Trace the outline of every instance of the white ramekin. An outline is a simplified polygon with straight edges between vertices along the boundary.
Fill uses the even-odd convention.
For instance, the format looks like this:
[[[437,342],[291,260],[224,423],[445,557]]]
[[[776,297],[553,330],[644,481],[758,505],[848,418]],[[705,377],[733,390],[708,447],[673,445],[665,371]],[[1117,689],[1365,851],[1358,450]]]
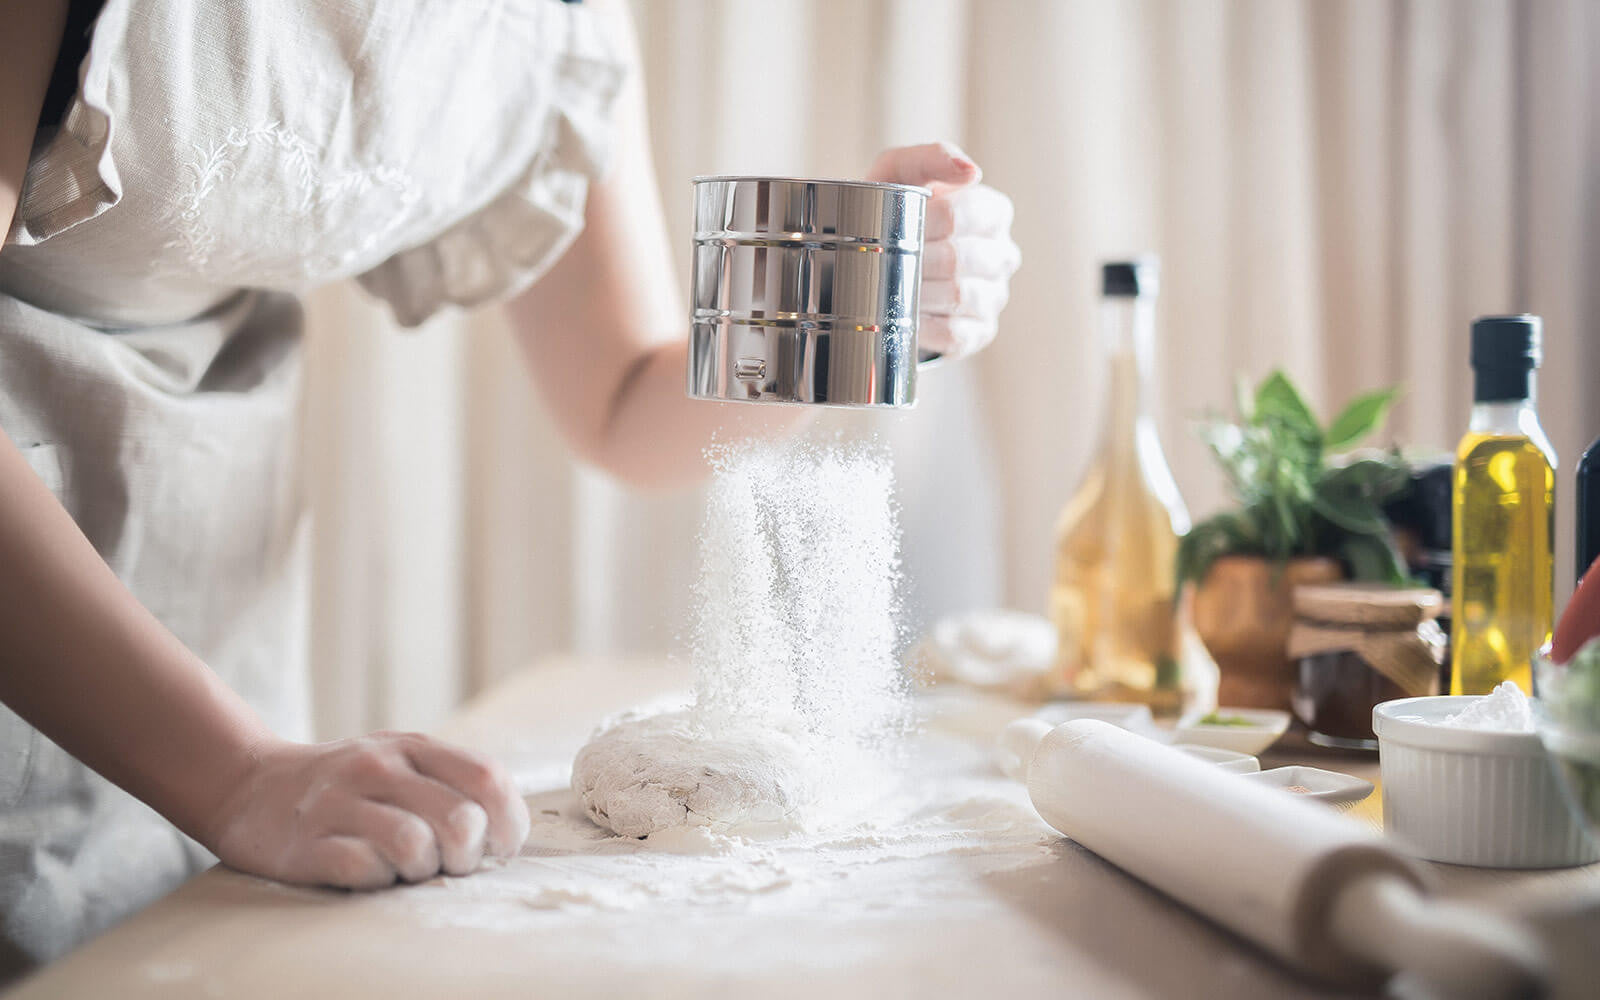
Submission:
[[[1547,755],[1536,733],[1482,732],[1437,724],[1475,699],[1465,696],[1400,698],[1375,707],[1372,718],[1379,744],[1384,824],[1387,832],[1420,857],[1435,861],[1483,867],[1518,868],[1565,867],[1600,860],[1595,848],[1563,800]]]

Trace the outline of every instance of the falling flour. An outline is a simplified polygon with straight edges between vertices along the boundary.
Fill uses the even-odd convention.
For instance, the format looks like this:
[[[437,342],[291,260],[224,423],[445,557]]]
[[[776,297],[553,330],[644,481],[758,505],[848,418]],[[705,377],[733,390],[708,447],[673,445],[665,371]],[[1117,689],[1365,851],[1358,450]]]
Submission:
[[[643,836],[674,827],[701,826],[721,830],[759,825],[801,828],[849,811],[870,795],[908,718],[907,683],[898,661],[898,530],[890,465],[884,452],[867,444],[745,444],[723,447],[716,455],[700,540],[701,557],[691,638],[696,677],[693,705],[678,713],[622,719],[582,748],[574,762],[572,785],[591,819],[621,835]]]

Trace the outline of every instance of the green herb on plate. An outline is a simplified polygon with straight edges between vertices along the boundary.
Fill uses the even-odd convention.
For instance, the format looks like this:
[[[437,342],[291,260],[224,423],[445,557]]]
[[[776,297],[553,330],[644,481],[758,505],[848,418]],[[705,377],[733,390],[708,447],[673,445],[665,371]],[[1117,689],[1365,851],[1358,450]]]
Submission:
[[[1204,725],[1242,727],[1254,726],[1256,723],[1245,717],[1237,715],[1221,715],[1216,711],[1212,711],[1198,720],[1198,724]]]

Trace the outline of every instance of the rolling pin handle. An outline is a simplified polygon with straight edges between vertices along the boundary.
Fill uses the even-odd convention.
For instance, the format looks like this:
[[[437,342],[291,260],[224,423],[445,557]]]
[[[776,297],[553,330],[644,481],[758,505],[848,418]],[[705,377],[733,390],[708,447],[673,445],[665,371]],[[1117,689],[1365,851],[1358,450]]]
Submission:
[[[1330,930],[1336,941],[1350,953],[1388,969],[1413,974],[1445,996],[1483,999],[1542,998],[1547,992],[1547,963],[1538,944],[1523,929],[1500,917],[1478,909],[1425,898],[1412,883],[1392,875],[1379,873],[1360,879],[1342,890],[1333,902]]]

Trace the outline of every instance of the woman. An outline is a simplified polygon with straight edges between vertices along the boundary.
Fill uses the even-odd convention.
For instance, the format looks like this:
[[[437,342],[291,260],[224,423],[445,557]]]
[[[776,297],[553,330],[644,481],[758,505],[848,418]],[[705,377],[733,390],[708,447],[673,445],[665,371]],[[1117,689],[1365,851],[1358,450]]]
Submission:
[[[472,871],[484,856],[516,853],[529,819],[505,772],[490,761],[418,735],[385,733],[324,744],[306,744],[301,640],[304,521],[295,484],[294,432],[300,314],[294,292],[353,275],[410,326],[445,308],[506,300],[532,377],[574,450],[624,480],[654,485],[697,475],[703,445],[728,422],[771,433],[801,418],[790,408],[726,408],[684,399],[685,336],[650,159],[630,26],[620,2],[582,8],[545,0],[468,4],[399,0],[230,4],[207,0],[45,0],[21,6],[0,42],[0,215],[10,234],[0,257],[0,821],[1,964],[14,970],[55,955],[167,890],[214,855],[237,869],[294,883],[366,888]],[[960,356],[988,342],[1017,260],[1007,199],[978,183],[978,167],[951,146],[931,145],[884,152],[870,177],[932,186],[922,328],[925,346]]]

